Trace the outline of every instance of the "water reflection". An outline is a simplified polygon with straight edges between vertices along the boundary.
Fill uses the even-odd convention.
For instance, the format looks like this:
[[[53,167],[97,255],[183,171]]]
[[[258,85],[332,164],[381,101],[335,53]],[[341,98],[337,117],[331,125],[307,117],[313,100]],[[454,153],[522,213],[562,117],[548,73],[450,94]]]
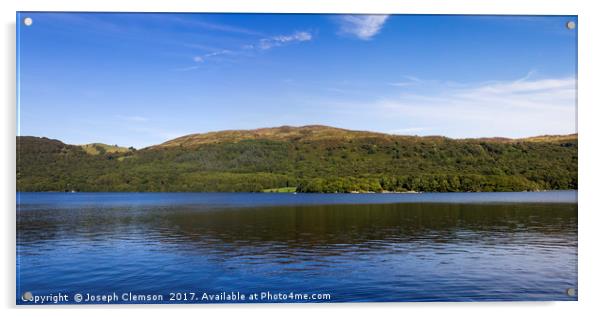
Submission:
[[[356,245],[368,242],[381,242],[402,243],[426,240],[436,243],[444,243],[458,241],[469,242],[476,239],[481,243],[498,243],[504,239],[511,240],[522,233],[531,233],[527,238],[538,232],[538,236],[551,239],[576,235],[577,206],[572,204],[499,204],[495,205],[467,204],[385,204],[379,205],[286,206],[282,207],[234,208],[211,210],[199,210],[189,206],[154,208],[108,209],[90,208],[78,210],[21,212],[18,228],[22,243],[63,239],[66,235],[72,239],[118,238],[132,239],[132,235],[141,234],[164,243],[181,243],[196,246],[217,242],[241,246],[281,243],[297,248],[313,248],[321,246]]]
[[[571,300],[563,294],[565,289],[576,285],[577,205],[562,203],[502,203],[480,204],[403,203],[395,204],[215,207],[193,204],[164,205],[72,206],[54,205],[49,208],[21,208],[18,221],[20,286],[39,290],[132,288],[138,290],[194,289],[201,285],[207,289],[274,290],[330,290],[338,301],[387,300]]]

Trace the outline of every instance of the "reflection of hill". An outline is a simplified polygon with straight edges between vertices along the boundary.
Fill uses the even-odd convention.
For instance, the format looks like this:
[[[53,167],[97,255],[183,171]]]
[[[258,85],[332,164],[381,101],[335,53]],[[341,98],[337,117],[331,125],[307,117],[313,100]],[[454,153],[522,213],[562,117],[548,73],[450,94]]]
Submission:
[[[200,210],[195,207],[133,208],[116,208],[104,210],[90,209],[44,212],[44,211],[24,213],[18,228],[23,233],[35,232],[37,236],[34,240],[47,240],[56,235],[66,235],[72,238],[85,237],[147,234],[149,239],[158,239],[165,242],[217,242],[243,246],[248,244],[279,243],[302,246],[337,244],[341,243],[352,244],[375,240],[393,242],[408,242],[428,239],[441,241],[476,238],[481,239],[494,238],[511,234],[534,233],[545,235],[576,233],[577,207],[571,204],[413,204],[298,206],[260,207],[254,208],[234,208],[215,210]]]
[[[532,236],[576,235],[576,205],[560,204],[485,205],[415,204],[386,204],[384,205],[351,205],[279,207],[225,210],[217,212],[204,212],[196,213],[191,210],[181,210],[164,216],[162,220],[167,227],[161,234],[169,236],[176,235],[194,244],[217,243],[225,243],[236,246],[256,245],[278,243],[300,248],[307,248],[343,244],[360,244],[368,242],[397,243],[409,243],[430,240],[443,243],[456,241],[469,242],[474,238],[483,243],[503,243],[504,237],[526,233]],[[174,239],[166,238],[168,243]]]
[[[417,249],[447,244],[461,246],[480,245],[531,244],[544,245],[548,243],[575,246],[577,231],[577,204],[450,204],[406,203],[402,204],[295,206],[212,209],[204,210],[191,206],[93,209],[87,208],[46,211],[21,211],[18,227],[20,243],[41,248],[59,243],[79,241],[86,246],[105,245],[109,241],[116,243],[127,241],[167,248],[166,252],[211,254],[222,253],[233,256],[246,255],[260,255],[266,252],[289,254],[319,253],[325,256],[351,252],[361,253],[371,250],[387,248],[396,252],[400,249]]]

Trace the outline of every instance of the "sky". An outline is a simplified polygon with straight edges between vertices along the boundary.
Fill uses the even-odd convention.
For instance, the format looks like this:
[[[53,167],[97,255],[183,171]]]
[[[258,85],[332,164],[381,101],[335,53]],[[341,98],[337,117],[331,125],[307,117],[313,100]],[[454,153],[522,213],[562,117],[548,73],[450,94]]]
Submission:
[[[22,13],[17,14],[18,135],[44,136],[72,144],[99,142],[141,148],[187,134],[232,129],[251,129],[286,125],[297,126],[315,124],[404,135],[441,135],[454,138],[487,137],[523,137],[550,134],[576,133],[577,29],[567,29],[567,21],[577,22],[576,16],[494,16],[231,14],[91,13]],[[33,23],[28,26],[21,22],[28,16]]]

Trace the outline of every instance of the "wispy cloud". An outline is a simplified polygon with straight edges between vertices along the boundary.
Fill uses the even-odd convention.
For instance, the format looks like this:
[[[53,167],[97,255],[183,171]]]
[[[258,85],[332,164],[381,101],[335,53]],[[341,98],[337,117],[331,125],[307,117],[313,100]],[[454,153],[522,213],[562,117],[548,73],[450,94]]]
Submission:
[[[177,68],[174,68],[173,71],[179,72],[183,72],[195,70],[200,68],[200,66],[198,65],[193,65],[193,66]]]
[[[388,85],[398,87],[403,87],[415,85],[424,83],[424,81],[416,77],[412,76],[403,76],[405,80],[403,81],[388,83]]]
[[[233,52],[232,51],[223,49],[223,50],[214,51],[209,53],[205,54],[205,58],[213,57],[215,56],[226,55],[233,54]]]
[[[506,137],[524,137],[548,134],[562,134],[575,133],[577,129],[576,114],[576,80],[573,76],[561,77],[537,77],[532,74],[513,80],[472,82],[449,82],[441,80],[419,79],[419,84],[376,92],[369,95],[340,97],[334,98],[327,96],[310,101],[309,105],[314,105],[316,110],[335,120],[345,121],[359,129],[371,129],[387,133],[427,135],[442,135],[455,138],[495,136]],[[379,128],[370,127],[372,122],[378,122]]]
[[[236,50],[224,49],[218,49],[204,54],[196,55],[192,57],[193,62],[198,63],[204,63],[216,57],[226,55],[238,55],[244,52],[255,51],[266,51],[274,48],[293,43],[306,42],[312,40],[313,36],[310,32],[304,31],[298,31],[291,34],[278,35],[269,37],[263,38],[256,42],[242,45],[240,49]],[[176,71],[188,71],[198,69],[198,65],[187,67],[185,67],[174,69]]]
[[[449,135],[451,131],[466,131],[465,127],[474,127],[475,135],[525,136],[549,133],[570,133],[575,132],[576,82],[575,77],[530,79],[531,75],[512,81],[499,81],[460,86],[456,85],[435,84],[427,89],[428,93],[404,93],[395,98],[382,99],[375,102],[374,106],[389,117],[394,116],[403,117],[418,123],[438,123],[437,126],[448,126],[447,133],[443,130],[441,134]]]
[[[206,61],[211,58],[223,55],[231,55],[235,54],[233,51],[229,50],[221,49],[223,50],[217,50],[207,53],[201,55],[197,55],[193,57],[193,61],[197,63],[202,63]]]
[[[246,35],[262,36],[264,34],[256,30],[241,27],[233,25],[209,21],[202,15],[194,15],[194,19],[191,15],[158,14],[145,14],[145,19],[153,18],[154,20],[163,24],[168,23],[175,24],[194,29],[200,29],[230,33],[236,33]]]
[[[281,46],[288,43],[301,42],[310,41],[312,38],[312,34],[308,32],[303,31],[299,31],[292,34],[286,35],[279,35],[267,38],[261,39],[258,44],[249,48],[257,48],[261,50],[267,50],[276,47]]]
[[[535,96],[541,97],[538,99],[549,97],[550,94],[559,96],[557,95],[560,93],[572,94],[574,92],[575,82],[573,78],[561,78],[557,79],[544,79],[531,81],[525,80],[516,81],[508,83],[495,83],[486,85],[460,95],[469,97],[474,96],[481,98],[494,98],[501,97],[508,98],[517,97],[522,100],[527,101]]]
[[[345,15],[338,18],[339,28],[340,33],[351,35],[363,40],[369,40],[373,37],[378,34],[389,17],[388,15]]]

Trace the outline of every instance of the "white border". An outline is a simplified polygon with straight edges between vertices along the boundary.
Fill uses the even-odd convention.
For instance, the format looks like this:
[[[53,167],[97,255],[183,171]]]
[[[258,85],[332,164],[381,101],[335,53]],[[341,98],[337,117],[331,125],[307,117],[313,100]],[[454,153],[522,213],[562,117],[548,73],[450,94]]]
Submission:
[[[599,238],[602,211],[597,202],[597,186],[602,180],[599,166],[602,162],[600,139],[602,135],[600,109],[601,73],[600,60],[602,53],[598,38],[602,38],[601,16],[595,5],[597,1],[553,0],[469,0],[455,1],[433,0],[396,1],[376,0],[319,1],[253,0],[220,1],[184,0],[147,1],[135,0],[74,1],[62,0],[5,0],[0,2],[2,21],[2,75],[0,79],[3,99],[1,132],[2,152],[2,181],[0,185],[3,205],[2,214],[2,291],[0,298],[4,312],[13,315],[78,316],[83,315],[104,316],[108,313],[143,314],[151,316],[163,316],[168,313],[182,315],[227,314],[269,316],[283,315],[304,316],[311,314],[342,314],[354,316],[406,315],[483,316],[507,316],[511,314],[544,314],[552,316],[592,315],[599,310],[601,256]],[[15,92],[15,11],[129,11],[160,12],[209,12],[378,13],[471,14],[579,14],[579,168],[579,302],[513,303],[403,303],[367,304],[205,305],[167,305],[135,306],[133,312],[131,306],[103,306],[97,309],[75,307],[15,308],[15,133],[16,129]]]

